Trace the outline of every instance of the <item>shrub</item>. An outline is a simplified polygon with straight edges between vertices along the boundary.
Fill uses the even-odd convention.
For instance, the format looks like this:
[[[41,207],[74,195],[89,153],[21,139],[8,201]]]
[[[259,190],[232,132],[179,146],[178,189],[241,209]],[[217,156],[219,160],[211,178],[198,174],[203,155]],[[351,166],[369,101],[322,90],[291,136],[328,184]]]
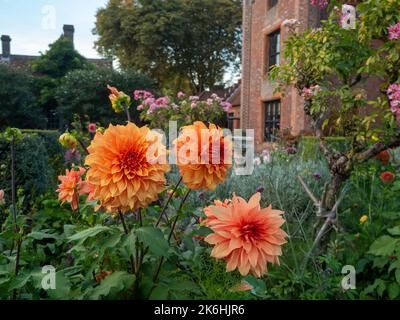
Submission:
[[[321,152],[317,138],[312,136],[303,136],[300,141],[299,146],[299,152],[301,155],[302,159],[307,160],[318,160],[323,159],[323,155]],[[348,148],[350,141],[347,137],[326,137],[325,140],[328,146],[340,152],[344,152]]]
[[[52,131],[35,131],[25,130],[22,139],[17,142],[15,151],[16,157],[16,185],[20,193],[25,194],[25,205],[34,200],[39,196],[46,194],[49,190],[54,190],[57,182],[57,175],[61,172],[63,164],[63,159],[62,150],[58,142],[59,133]],[[0,187],[5,190],[7,195],[11,196],[11,179],[10,166],[11,162],[10,149],[10,144],[2,138],[0,140]]]
[[[43,128],[46,124],[45,119],[40,109],[35,100],[34,89],[34,80],[32,76],[23,71],[15,70],[0,64],[0,129],[9,126],[28,128]]]
[[[68,73],[61,83],[57,91],[56,97],[59,105],[59,113],[66,125],[72,122],[74,114],[78,114],[80,118],[90,120],[90,122],[98,122],[105,126],[109,123],[125,123],[125,114],[117,114],[110,108],[109,93],[107,85],[115,86],[126,92],[131,92],[138,88],[143,88],[154,89],[154,82],[146,76],[135,72],[118,72],[107,69],[96,68],[92,70],[78,70]],[[132,120],[136,123],[140,122],[139,118],[139,114],[135,112],[132,116]]]

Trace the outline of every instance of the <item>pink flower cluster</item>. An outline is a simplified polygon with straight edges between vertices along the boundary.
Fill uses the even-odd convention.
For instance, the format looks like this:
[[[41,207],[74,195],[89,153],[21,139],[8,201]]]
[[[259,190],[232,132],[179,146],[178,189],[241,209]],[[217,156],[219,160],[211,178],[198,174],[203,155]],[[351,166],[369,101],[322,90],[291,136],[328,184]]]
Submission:
[[[232,104],[226,101],[222,101],[224,102],[221,102],[221,106],[227,114],[228,113],[230,112],[232,108]]]
[[[390,85],[387,92],[390,103],[391,111],[398,116],[400,116],[400,83],[397,83]]]
[[[166,108],[170,107],[170,101],[169,97],[166,96],[158,98],[157,99],[152,96],[147,98],[143,101],[143,104],[138,106],[137,110],[142,110],[146,105],[148,108],[147,113],[150,114],[154,113],[157,109]]]
[[[294,31],[295,28],[299,26],[300,26],[300,22],[298,20],[294,19],[287,19],[283,21],[282,26],[283,26],[290,30],[290,31]]]
[[[149,98],[153,98],[154,97],[152,93],[148,91],[144,90],[135,90],[134,93],[134,98],[136,101],[141,100],[145,100]]]
[[[305,87],[302,91],[302,92],[301,96],[306,100],[311,100],[315,95],[316,94],[321,91],[321,89],[319,85],[313,85],[309,88]]]
[[[134,99],[142,102],[137,108],[138,112],[147,108],[147,114],[153,114],[156,110],[164,108],[171,108],[174,110],[180,109],[179,105],[171,101],[171,99],[167,96],[156,98],[150,92],[142,90],[138,90],[134,92]],[[200,96],[189,96],[187,99],[190,104],[191,108],[195,108],[200,105],[202,106],[206,105],[211,108],[216,102],[226,112],[230,112],[232,106],[229,102],[225,101],[216,94],[212,94],[210,98],[205,101],[200,101]],[[181,100],[185,99],[188,96],[183,92],[179,92],[176,97]],[[205,103],[202,105],[201,103]]]
[[[389,40],[399,40],[400,38],[400,22],[396,23],[398,24],[393,25],[388,28],[389,36]]]
[[[322,9],[325,9],[328,5],[328,0],[310,0],[311,4],[315,6],[320,5],[318,6]]]

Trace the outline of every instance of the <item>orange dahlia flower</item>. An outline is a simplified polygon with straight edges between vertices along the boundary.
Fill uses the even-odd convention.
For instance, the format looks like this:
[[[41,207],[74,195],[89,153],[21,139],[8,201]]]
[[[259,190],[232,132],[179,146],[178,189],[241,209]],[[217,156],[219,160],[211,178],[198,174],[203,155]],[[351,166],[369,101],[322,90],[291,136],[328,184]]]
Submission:
[[[260,209],[260,193],[257,193],[247,202],[242,198],[234,196],[231,202],[228,206],[220,205],[211,206],[205,209],[205,214],[213,218],[206,220],[206,224],[214,232],[205,238],[205,241],[214,246],[210,256],[219,259],[225,259],[227,263],[226,269],[227,273],[237,269],[244,277],[250,273],[257,277],[260,277],[267,272],[267,262],[275,264],[279,264],[279,256],[282,254],[281,247],[286,241],[287,234],[281,228],[285,221],[281,216],[283,211],[273,210],[271,206],[264,209]]]
[[[80,166],[77,170],[66,170],[66,176],[59,176],[58,179],[62,182],[58,187],[57,192],[59,193],[59,197],[58,197],[62,204],[66,202],[70,203],[73,210],[77,210],[79,203],[79,196],[85,194],[89,193],[89,187],[88,183],[82,180],[82,177],[86,170]]]
[[[124,212],[131,211],[145,207],[158,198],[158,194],[163,191],[166,183],[165,174],[170,169],[166,161],[167,148],[160,142],[160,136],[146,127],[138,127],[131,122],[124,126],[111,126],[103,133],[97,132],[88,150],[89,154],[86,158],[85,162],[90,168],[87,173],[87,180],[92,186],[91,198],[99,200],[101,206],[111,212],[119,211]]]
[[[192,125],[184,127],[179,138],[174,141],[175,149],[177,156],[177,164],[184,183],[191,189],[198,190],[214,190],[219,183],[223,183],[228,171],[232,166],[232,142],[230,137],[224,137],[222,129],[212,124],[208,127],[202,122],[196,122]]]

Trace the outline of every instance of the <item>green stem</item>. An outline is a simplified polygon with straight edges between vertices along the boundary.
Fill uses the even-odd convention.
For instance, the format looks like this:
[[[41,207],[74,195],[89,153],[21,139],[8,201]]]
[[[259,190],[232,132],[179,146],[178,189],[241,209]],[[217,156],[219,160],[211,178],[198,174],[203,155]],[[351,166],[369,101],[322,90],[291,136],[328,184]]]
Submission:
[[[119,216],[123,227],[124,233],[127,235],[129,235],[129,229],[128,229],[126,224],[125,221],[123,214],[121,211],[118,211]],[[132,273],[136,273],[135,262],[133,256],[134,255],[130,255],[130,259],[131,269]]]
[[[166,203],[163,208],[159,217],[155,225],[156,228],[159,227],[160,224],[163,216],[165,216],[168,221],[168,219],[167,215],[165,215],[167,209],[173,197],[182,181],[182,176],[176,185],[173,191],[170,195]],[[169,223],[169,221],[166,222]]]
[[[183,206],[189,195],[191,190],[189,189],[186,193],[177,211],[177,214],[175,218],[168,237],[168,243],[170,244],[172,237],[174,233],[174,230],[176,226],[179,219],[179,215],[183,207]],[[153,278],[153,282],[156,283],[158,279],[161,269],[162,265],[164,261],[164,257],[161,257],[157,268]],[[154,284],[153,287],[151,291],[151,293],[154,288]]]

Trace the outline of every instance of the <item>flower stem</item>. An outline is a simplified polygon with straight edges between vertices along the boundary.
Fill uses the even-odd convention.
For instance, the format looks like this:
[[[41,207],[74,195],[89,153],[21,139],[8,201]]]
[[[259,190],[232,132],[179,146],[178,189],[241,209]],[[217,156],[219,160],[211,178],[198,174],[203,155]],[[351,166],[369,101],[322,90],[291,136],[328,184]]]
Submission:
[[[125,109],[128,121],[129,122],[131,122],[131,116],[129,110],[129,108],[125,106],[124,105],[124,109]]]
[[[127,235],[129,235],[129,229],[128,229],[126,224],[125,221],[123,214],[121,211],[118,211],[119,216],[125,233]],[[132,272],[132,273],[136,273],[135,263],[134,260],[133,255],[130,255],[130,261]]]
[[[168,218],[165,214],[170,202],[172,199],[182,181],[182,176],[176,185],[173,191],[170,195],[165,205],[164,206],[162,211],[155,226],[157,228],[160,224],[163,216],[165,215],[166,218],[168,219]]]
[[[189,189],[186,193],[177,211],[177,214],[172,225],[168,238],[168,240],[169,244],[170,244],[172,237],[174,233],[174,230],[176,226],[179,219],[179,215],[183,207],[183,206],[189,195],[191,190]],[[153,282],[156,283],[158,279],[161,269],[162,265],[164,261],[164,257],[161,257],[157,268],[153,278]],[[151,291],[152,292],[154,288],[154,284],[153,287]]]

